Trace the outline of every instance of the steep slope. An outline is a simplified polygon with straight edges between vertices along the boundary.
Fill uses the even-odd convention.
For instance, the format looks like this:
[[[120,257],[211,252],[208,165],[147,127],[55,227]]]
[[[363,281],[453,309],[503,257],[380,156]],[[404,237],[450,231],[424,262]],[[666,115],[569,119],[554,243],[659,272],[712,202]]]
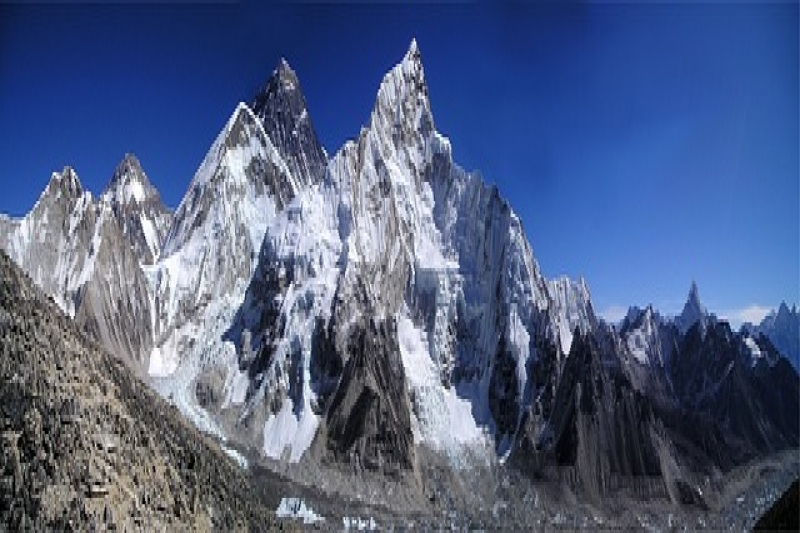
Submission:
[[[337,292],[343,296],[342,316],[358,316],[368,313],[398,317],[398,335],[407,376],[417,440],[446,451],[462,445],[449,429],[458,424],[466,442],[474,438],[479,445],[485,433],[502,450],[515,431],[526,392],[527,365],[538,324],[549,304],[547,288],[518,219],[499,193],[475,175],[467,174],[453,163],[449,141],[435,130],[421,56],[414,41],[402,61],[383,78],[369,122],[355,142],[347,143],[331,162],[331,174],[341,191],[340,218],[347,262]],[[370,303],[366,310],[352,294],[358,294],[360,283],[366,285]]]
[[[153,187],[135,155],[126,154],[115,170],[111,180],[100,199],[111,206],[122,233],[130,243],[140,264],[152,264],[157,258],[171,220],[171,213],[162,203],[157,190]]]
[[[745,328],[755,336],[762,333],[768,338],[781,355],[787,358],[796,370],[800,370],[800,312],[795,305],[790,309],[783,301],[776,312],[770,312],[757,327],[746,323]]]
[[[620,335],[624,340],[630,353],[637,362],[643,365],[649,365],[657,367],[664,367],[668,363],[672,348],[672,342],[675,335],[666,331],[668,327],[664,320],[652,306],[648,306],[643,310],[632,308],[620,328]]]
[[[55,172],[30,212],[20,219],[7,219],[6,232],[0,235],[0,245],[16,263],[22,267],[45,293],[52,296],[58,305],[70,316],[74,316],[77,305],[78,290],[94,272],[94,263],[89,256],[96,230],[97,214],[91,193],[84,190],[76,173],[72,168],[66,166],[61,173]]]
[[[318,426],[323,428],[358,415],[330,406],[333,397],[350,397],[351,380],[340,379],[353,353],[351,340],[374,336],[366,329],[378,319],[383,344],[368,353],[371,358],[399,349],[404,371],[403,395],[411,407],[411,424],[417,445],[426,445],[455,457],[462,447],[496,447],[502,454],[508,449],[531,392],[526,384],[535,346],[556,347],[561,329],[594,320],[584,283],[565,296],[558,321],[548,314],[552,299],[518,219],[494,187],[487,186],[479,176],[466,173],[453,163],[449,141],[435,130],[419,49],[414,41],[402,61],[382,79],[368,125],[332,158],[326,178],[300,191],[267,229],[256,269],[241,308],[226,337],[237,347],[239,368],[223,369],[221,401],[213,409],[222,418],[224,411],[241,405],[236,424],[229,431],[245,431],[251,445],[256,444],[270,457],[300,460]],[[380,395],[381,404],[401,401]],[[363,361],[359,364],[370,369],[376,363]],[[326,448],[339,449],[334,441]],[[366,443],[353,445],[363,450]]]
[[[631,486],[636,493],[656,495],[663,489],[661,453],[665,453],[655,435],[663,427],[658,423],[653,407],[643,394],[635,390],[618,365],[609,365],[592,336],[578,334],[574,340],[559,382],[553,405],[552,413],[538,440],[526,443],[527,434],[521,440],[522,449],[533,455],[543,455],[539,463],[551,467],[557,465],[566,471],[566,481],[577,491],[592,501],[599,502],[612,491]],[[540,467],[539,474],[548,476],[548,468]],[[518,461],[531,460],[525,456],[514,458]]]
[[[754,362],[747,339],[731,331],[726,322],[709,325],[704,334],[696,324],[682,340],[672,359],[669,371],[677,400],[682,410],[705,415],[716,422],[728,438],[731,449],[735,450],[740,460],[752,458],[765,452],[796,446],[800,440],[800,407],[797,400],[800,396],[800,384],[797,373],[785,359],[767,355]],[[762,336],[760,340],[764,352],[775,351]]]
[[[0,412],[3,445],[0,449],[0,526],[14,530],[75,529],[213,529],[268,528],[274,519],[253,496],[253,491],[240,469],[217,446],[188,425],[177,413],[134,377],[117,359],[100,350],[54,305],[6,255],[0,251]]]
[[[177,210],[157,263],[146,269],[154,292],[156,344],[150,356],[149,373],[160,377],[173,373],[182,357],[189,357],[199,329],[210,328],[211,314],[242,297],[255,265],[258,251],[269,223],[296,193],[298,184],[266,134],[260,122],[246,105],[241,102],[237,107],[204,159]]]
[[[564,354],[569,353],[573,335],[576,328],[585,336],[597,327],[597,320],[591,305],[591,297],[586,281],[582,277],[576,282],[572,282],[568,277],[562,277],[548,281],[548,288],[552,304],[551,314],[558,325],[561,348]]]
[[[254,98],[251,108],[262,124],[267,134],[288,166],[293,176],[297,178],[301,187],[320,181],[325,175],[327,164],[327,156],[316,135],[297,76],[285,60],[283,58],[262,89]]]
[[[264,376],[255,381],[255,371],[239,372],[247,367],[235,350],[249,355],[251,349],[241,350],[241,328],[234,333],[231,325],[258,315],[262,307],[275,305],[269,294],[277,295],[286,288],[285,277],[299,275],[304,264],[280,264],[261,244],[268,241],[291,260],[297,242],[314,247],[317,258],[329,257],[325,226],[312,223],[335,207],[334,203],[296,195],[321,179],[314,163],[323,152],[312,128],[299,86],[287,65],[280,65],[257,100],[260,118],[245,104],[239,104],[204,159],[174,217],[159,260],[148,272],[155,297],[157,342],[150,359],[149,371],[159,391],[173,398],[184,412],[208,432],[234,434],[233,425],[248,436],[246,443],[263,445],[266,404],[277,413],[283,393],[279,391],[264,402],[243,405],[246,395],[259,388]],[[302,441],[309,443],[317,427],[315,417],[310,414],[300,423],[292,423],[300,409],[289,406],[282,417],[272,417],[281,430],[272,432],[273,446],[282,451],[281,442],[299,432]],[[242,305],[258,262],[268,271],[262,301]],[[312,341],[307,328],[299,327],[298,333],[281,344],[286,351],[298,351]],[[296,302],[314,324],[317,316],[299,290],[289,295],[289,303]],[[250,326],[245,338],[252,332],[253,344],[262,340],[262,332]],[[304,266],[315,271],[325,265],[313,258]],[[293,382],[293,390],[303,391],[309,380]],[[322,277],[317,285],[323,291],[333,281]],[[306,392],[303,402],[309,414],[310,395]],[[309,153],[292,151],[299,147]]]
[[[78,303],[75,320],[81,327],[108,350],[125,361],[138,372],[147,369],[147,358],[153,342],[152,317],[149,288],[135,251],[120,233],[118,221],[110,205],[102,201],[96,205],[97,217],[92,247],[88,252],[89,260],[94,262],[94,270],[78,291],[76,299]]]
[[[681,334],[685,335],[690,328],[699,323],[701,332],[705,331],[710,317],[707,310],[702,304],[700,300],[699,293],[696,283],[692,282],[687,300],[680,315],[675,318],[675,322]]]
[[[146,359],[152,343],[152,331],[148,287],[135,250],[122,233],[123,223],[116,214],[122,212],[117,198],[109,194],[95,200],[89,192],[83,189],[76,173],[68,167],[61,173],[55,173],[32,210],[20,220],[7,220],[7,230],[0,234],[0,245],[66,313],[109,350],[139,369],[146,368]],[[136,213],[131,207],[126,213]]]

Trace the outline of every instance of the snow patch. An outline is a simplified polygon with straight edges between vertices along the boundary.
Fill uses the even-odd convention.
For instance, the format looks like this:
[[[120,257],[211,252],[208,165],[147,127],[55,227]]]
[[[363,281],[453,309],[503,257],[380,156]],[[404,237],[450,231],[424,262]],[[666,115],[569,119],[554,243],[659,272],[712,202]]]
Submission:
[[[305,524],[309,525],[324,521],[324,517],[318,514],[300,498],[292,497],[283,497],[276,511],[277,517],[301,520]]]
[[[282,459],[284,454],[288,454],[289,462],[298,462],[307,448],[310,446],[319,424],[319,419],[309,407],[301,410],[299,414],[295,414],[294,404],[291,400],[287,399],[278,413],[267,420],[263,431],[264,441],[263,450],[265,455],[276,460]]]
[[[249,463],[245,457],[238,451],[234,449],[222,446],[222,450],[242,468],[246,470],[249,468]]]
[[[752,364],[754,366],[759,359],[763,357],[763,353],[758,345],[753,338],[748,336],[743,340],[750,351]]]
[[[488,441],[488,428],[477,423],[473,410],[480,409],[479,388],[468,384],[459,387],[458,392],[454,387],[446,388],[441,385],[438,371],[427,349],[426,333],[415,325],[407,316],[400,314],[397,319],[400,350],[406,376],[413,400],[413,417],[412,424],[416,441],[422,441],[445,453],[457,464],[465,447],[476,448],[485,446]]]
[[[377,530],[378,526],[373,517],[369,517],[368,519],[359,517],[342,517],[343,530],[373,531]]]

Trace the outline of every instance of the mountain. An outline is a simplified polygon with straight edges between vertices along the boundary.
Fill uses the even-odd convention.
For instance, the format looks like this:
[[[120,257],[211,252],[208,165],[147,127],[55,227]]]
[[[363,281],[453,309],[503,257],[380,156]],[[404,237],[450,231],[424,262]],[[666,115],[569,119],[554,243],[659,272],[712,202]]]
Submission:
[[[140,264],[152,264],[157,257],[171,220],[171,213],[162,203],[158,192],[151,184],[135,155],[126,154],[115,170],[111,180],[100,199],[111,206],[123,235],[131,242]]]
[[[553,303],[553,314],[557,318],[559,330],[559,338],[563,353],[569,353],[575,329],[577,328],[581,334],[585,335],[597,328],[597,319],[592,308],[590,292],[584,279],[580,278],[577,282],[572,282],[568,277],[562,277],[548,281],[548,290]]]
[[[650,365],[656,367],[663,367],[667,364],[673,348],[672,344],[675,334],[666,331],[666,322],[652,306],[648,306],[643,310],[636,308],[631,308],[622,323],[620,329],[620,334],[626,343],[629,352],[637,362],[643,365]]]
[[[54,172],[46,187],[29,213],[20,219],[5,219],[4,230],[0,236],[0,245],[16,263],[22,266],[42,289],[53,298],[67,314],[74,316],[78,291],[94,270],[94,263],[90,260],[88,252],[93,243],[97,214],[91,193],[84,190],[76,173],[71,167],[65,167],[61,173]]]
[[[681,313],[675,319],[675,323],[682,334],[686,334],[689,329],[696,324],[700,324],[700,330],[703,331],[706,329],[709,318],[708,310],[700,303],[699,292],[696,283],[692,282],[687,300]]]
[[[800,435],[798,428],[800,417],[800,387],[797,373],[785,358],[780,358],[765,337],[759,337],[760,349],[765,355],[753,360],[751,339],[732,331],[726,321],[710,324],[704,334],[699,327],[694,327],[681,339],[677,350],[671,358],[670,373],[678,406],[681,410],[704,416],[713,421],[725,435],[729,445],[721,449],[733,454],[733,460],[737,463],[774,450],[797,446]]]
[[[321,180],[326,171],[328,157],[316,135],[297,76],[285,60],[283,58],[262,89],[253,100],[251,108],[264,127],[266,132],[286,162],[293,176],[303,180],[301,186]]]
[[[130,370],[92,341],[0,250],[0,402],[0,425],[2,429],[0,501],[0,527],[12,530],[115,529],[219,529],[268,528],[275,521],[272,513],[264,508],[250,482],[238,466],[215,444],[184,421],[179,414],[133,375]]]
[[[0,228],[0,245],[61,308],[107,348],[139,369],[145,368],[152,341],[152,324],[148,283],[141,268],[142,254],[157,250],[135,245],[142,240],[134,228],[157,227],[168,220],[163,207],[132,156],[128,156],[121,163],[105,193],[98,200],[83,188],[75,171],[68,166],[60,173],[55,173],[30,212],[20,219],[4,218]],[[147,218],[154,213],[160,213],[160,218]]]
[[[166,375],[172,373],[179,363],[183,352],[188,352],[197,335],[203,320],[228,298],[235,300],[243,292],[255,266],[258,252],[268,225],[275,216],[296,193],[298,185],[286,164],[264,131],[262,124],[245,103],[240,103],[236,108],[201,164],[175,214],[157,262],[145,268],[153,289],[156,339],[150,358],[149,371],[151,375]]]
[[[560,480],[589,501],[601,502],[622,485],[640,500],[659,498],[706,508],[708,494],[697,488],[696,478],[717,471],[728,472],[736,466],[783,449],[796,448],[800,440],[800,377],[764,336],[753,337],[733,332],[727,322],[698,318],[683,335],[676,323],[702,307],[694,285],[685,308],[691,311],[672,321],[661,317],[653,308],[631,309],[619,330],[602,322],[586,334],[577,331],[552,395],[546,402],[535,402],[529,409],[510,462],[538,479]]]
[[[755,336],[762,334],[768,338],[779,353],[788,359],[795,369],[800,369],[800,312],[795,305],[790,309],[783,301],[777,311],[768,314],[759,325],[745,324],[744,329]]]
[[[512,441],[526,396],[526,365],[533,357],[534,336],[540,335],[555,346],[559,328],[546,315],[552,299],[518,219],[497,190],[453,164],[449,141],[435,130],[420,52],[414,41],[402,61],[383,78],[368,124],[332,158],[324,179],[301,190],[267,229],[256,270],[228,337],[238,348],[237,369],[229,366],[220,408],[242,405],[240,426],[265,428],[254,436],[267,456],[299,461],[319,430],[329,441],[317,449],[362,464],[383,464],[375,457],[360,458],[355,450],[367,448],[368,433],[351,438],[346,454],[330,428],[363,418],[362,408],[335,399],[366,394],[349,390],[365,386],[362,379],[346,379],[350,363],[370,372],[376,363],[358,360],[363,339],[380,339],[367,356],[373,359],[398,350],[404,371],[394,370],[401,396],[371,386],[372,405],[395,405],[398,413],[409,412],[409,419],[396,427],[412,426],[416,442],[453,455],[466,446],[486,444],[507,449]],[[388,470],[413,463],[411,452],[390,459]],[[388,442],[407,439],[398,428]],[[463,424],[462,431],[453,433],[453,424]]]
[[[449,487],[471,485],[461,474],[476,465],[548,482],[599,505],[621,487],[630,497],[704,507],[715,494],[699,480],[720,476],[755,458],[798,445],[798,374],[780,356],[766,333],[735,331],[707,311],[693,282],[683,312],[672,320],[651,307],[631,308],[623,323],[613,326],[596,317],[585,280],[545,279],[519,217],[495,186],[458,166],[449,140],[436,128],[420,49],[413,40],[401,61],[383,76],[367,123],[328,160],[315,132],[297,76],[283,59],[250,104],[239,103],[206,154],[175,213],[169,217],[132,156],[125,159],[98,203],[69,175],[54,185],[45,204],[59,205],[58,216],[38,214],[28,222],[0,218],[4,246],[35,277],[38,265],[17,252],[24,227],[54,227],[51,247],[72,246],[63,279],[80,279],[88,257],[96,259],[85,282],[41,283],[59,301],[68,298],[83,329],[147,371],[150,384],[202,430],[260,454],[267,463],[308,482],[328,481],[355,498],[375,478],[381,493],[388,479],[406,487],[408,499],[431,505],[431,484],[444,484],[442,471],[458,478]],[[76,210],[87,209],[106,222],[97,247],[81,244],[89,238],[62,221]],[[121,267],[97,251],[105,246],[129,266]],[[113,334],[140,341],[115,348]],[[92,218],[83,232],[91,236],[98,223]],[[152,245],[151,225],[162,238]]]

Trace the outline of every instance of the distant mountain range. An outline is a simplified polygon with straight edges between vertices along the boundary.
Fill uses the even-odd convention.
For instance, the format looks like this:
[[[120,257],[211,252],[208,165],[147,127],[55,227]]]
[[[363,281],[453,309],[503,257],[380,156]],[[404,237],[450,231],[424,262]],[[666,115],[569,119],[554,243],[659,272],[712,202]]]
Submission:
[[[610,325],[595,315],[587,282],[543,277],[521,222],[499,190],[453,162],[451,144],[435,127],[420,51],[414,41],[401,61],[383,77],[367,125],[331,157],[321,148],[295,72],[282,60],[251,104],[239,103],[206,155],[174,214],[165,208],[134,155],[125,156],[99,199],[83,189],[73,169],[54,174],[35,206],[21,219],[0,218],[0,247],[93,338],[134,368],[200,428],[280,462],[345,465],[354,472],[404,478],[422,470],[434,455],[456,469],[475,456],[501,462],[534,478],[558,479],[589,500],[602,501],[621,486],[633,486],[636,494],[703,506],[704,496],[697,480],[716,469],[726,470],[774,451],[799,446],[798,311],[784,306],[760,324],[735,331],[706,310],[693,283],[683,313],[671,320],[650,307],[630,310],[620,325]]]
[[[777,311],[770,312],[757,326],[747,323],[742,328],[751,335],[763,334],[770,340],[779,353],[789,359],[796,369],[800,369],[800,312],[795,305],[790,310],[786,303],[781,303]]]

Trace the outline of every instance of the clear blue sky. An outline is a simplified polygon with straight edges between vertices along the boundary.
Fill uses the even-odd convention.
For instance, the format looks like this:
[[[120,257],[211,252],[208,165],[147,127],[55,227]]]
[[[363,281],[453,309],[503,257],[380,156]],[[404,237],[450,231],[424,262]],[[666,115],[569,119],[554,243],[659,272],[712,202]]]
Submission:
[[[694,278],[705,303],[714,311],[732,316],[751,305],[775,307],[782,299],[795,304],[800,298],[800,179],[798,169],[798,5],[590,5],[515,7],[468,6],[382,7],[285,6],[260,10],[241,4],[179,6],[0,6],[0,211],[20,215],[31,207],[53,170],[72,164],[87,188],[99,194],[125,151],[135,152],[168,205],[176,206],[201,159],[239,100],[249,101],[283,55],[297,72],[323,145],[332,154],[366,122],[382,75],[401,58],[414,35],[422,52],[437,128],[452,139],[456,161],[495,183],[520,215],[545,275],[585,276],[598,311],[652,303],[666,312],[678,312]]]

